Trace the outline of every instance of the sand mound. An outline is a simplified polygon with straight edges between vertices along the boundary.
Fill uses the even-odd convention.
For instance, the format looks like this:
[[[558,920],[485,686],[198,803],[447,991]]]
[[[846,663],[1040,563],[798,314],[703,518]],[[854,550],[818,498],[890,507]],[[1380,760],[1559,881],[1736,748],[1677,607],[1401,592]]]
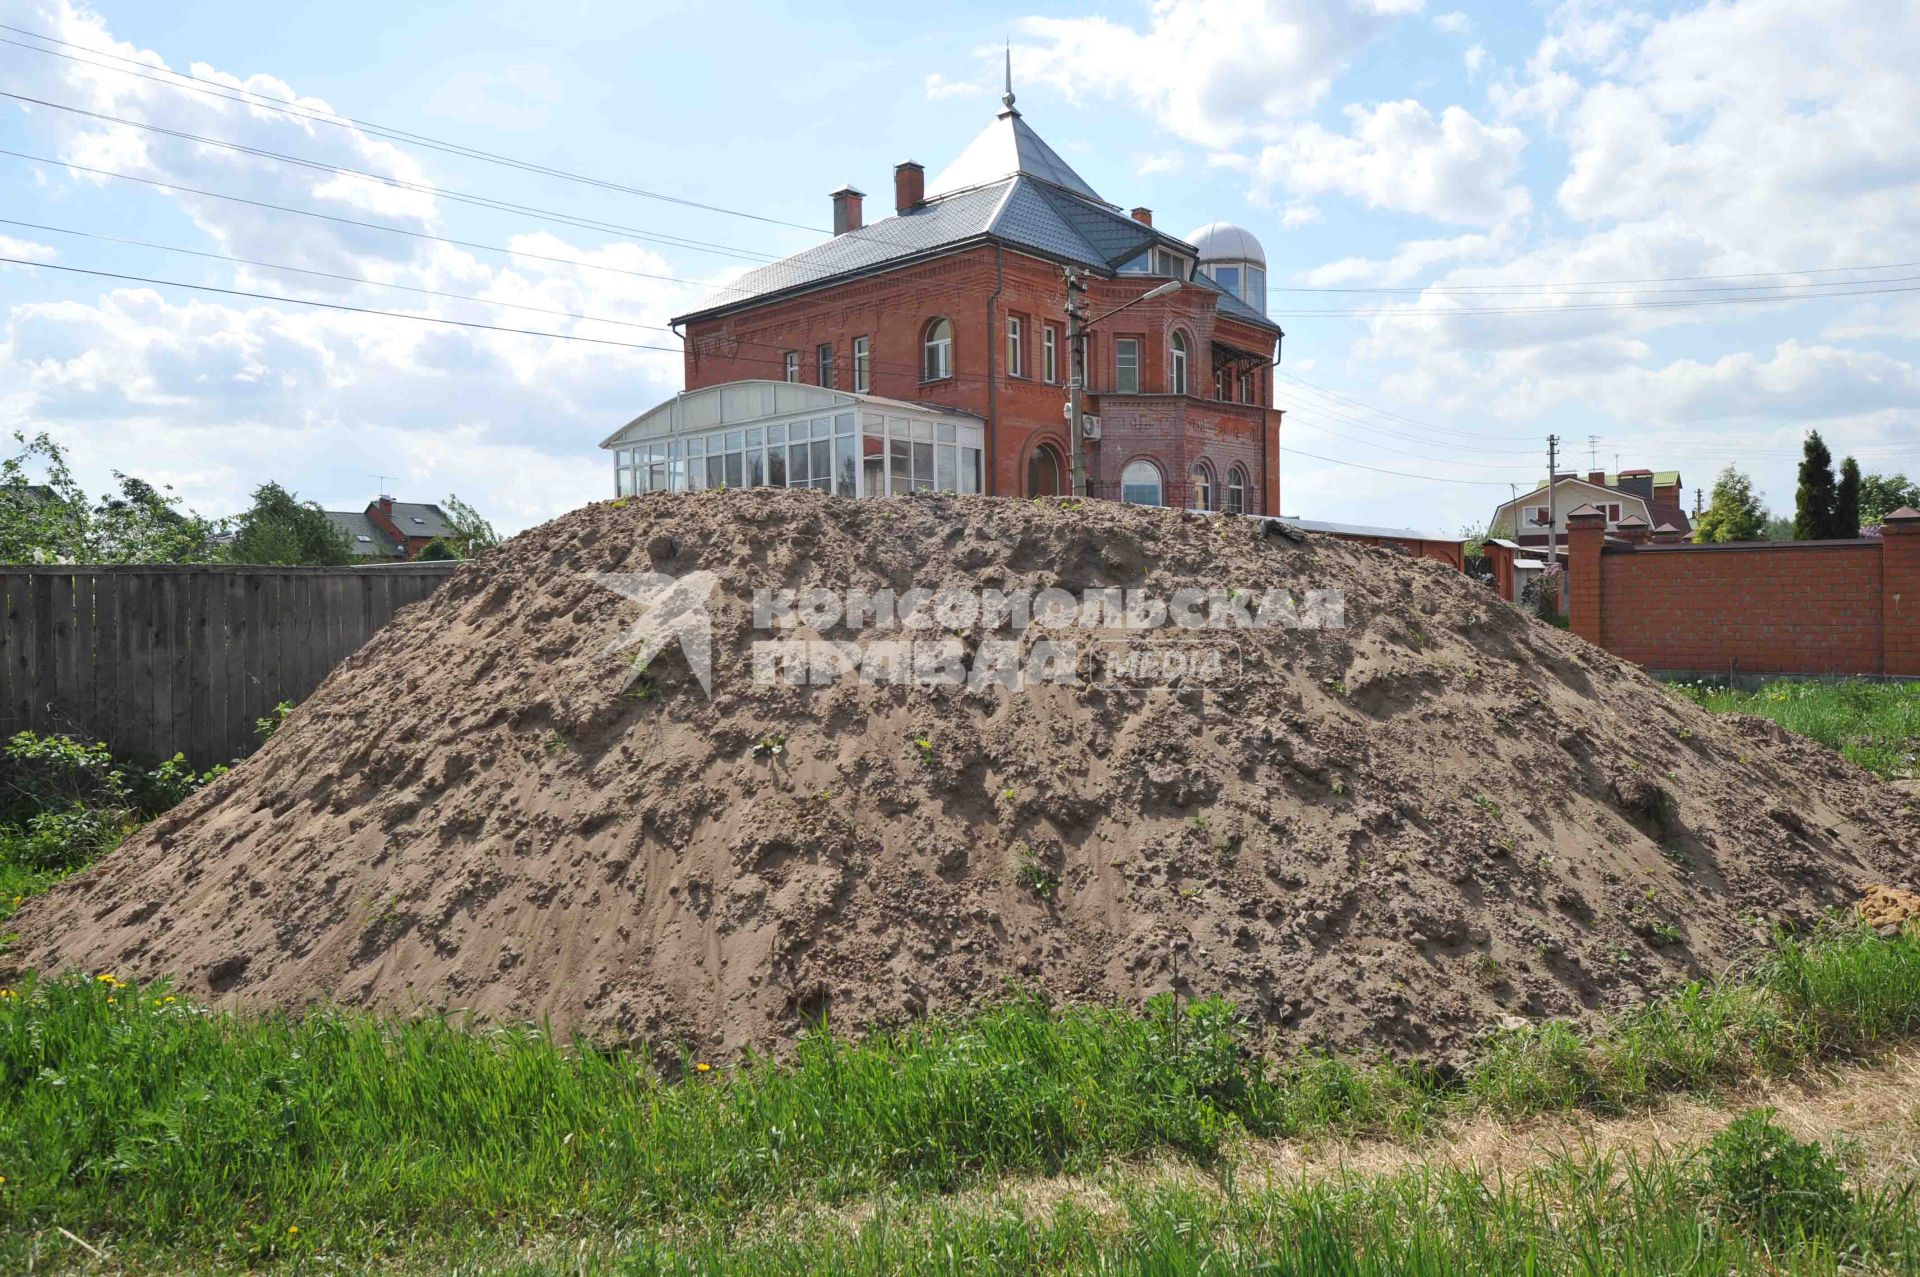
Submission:
[[[1755,719],[1706,715],[1608,655],[1518,613],[1443,567],[1332,539],[1289,540],[1258,523],[1109,505],[958,498],[841,502],[807,491],[660,495],[584,509],[518,537],[403,614],[326,682],[257,756],[16,917],[15,964],[179,978],[191,991],[254,1006],[330,999],[393,1010],[460,1008],[628,1039],[681,1039],[707,1048],[779,1043],[823,1015],[845,1029],[963,1005],[1025,979],[1064,996],[1133,1001],[1167,989],[1224,994],[1294,1038],[1419,1050],[1450,1049],[1507,1016],[1576,1016],[1624,1005],[1729,961],[1768,925],[1854,904],[1868,881],[1906,880],[1920,827],[1905,800],[1836,756]],[[756,686],[749,674],[753,587],[1141,587],[1164,597],[1184,586],[1345,591],[1345,629],[1236,630],[1225,636],[1243,667],[1212,686],[960,688]],[[597,572],[715,573],[712,699],[673,646],[623,695],[631,651],[606,652],[640,610],[592,577]]]

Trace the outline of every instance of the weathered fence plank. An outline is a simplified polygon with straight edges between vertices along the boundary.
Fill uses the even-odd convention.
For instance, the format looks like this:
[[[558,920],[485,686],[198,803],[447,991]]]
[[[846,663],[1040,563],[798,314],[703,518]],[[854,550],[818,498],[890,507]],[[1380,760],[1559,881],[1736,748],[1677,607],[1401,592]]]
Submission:
[[[301,701],[402,606],[427,597],[458,565],[437,563],[334,569],[221,566],[0,566],[0,729],[75,733],[106,742],[120,755],[161,759],[182,752],[198,767],[239,757],[256,744],[255,720],[267,716],[278,701]]]

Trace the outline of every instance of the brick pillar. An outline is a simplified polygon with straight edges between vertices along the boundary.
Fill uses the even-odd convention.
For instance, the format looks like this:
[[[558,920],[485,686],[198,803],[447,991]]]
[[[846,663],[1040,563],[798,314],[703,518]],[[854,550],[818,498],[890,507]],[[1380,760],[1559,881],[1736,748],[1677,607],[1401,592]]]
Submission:
[[[1920,676],[1920,511],[1904,507],[1886,516],[1882,530],[1883,673],[1890,675]]]
[[[1651,540],[1652,532],[1646,521],[1636,516],[1630,516],[1617,524],[1617,532],[1621,538],[1635,545],[1644,544]]]
[[[1572,632],[1597,645],[1601,642],[1601,558],[1605,532],[1605,514],[1591,505],[1584,505],[1567,515],[1568,539],[1567,570],[1569,574],[1569,626]]]

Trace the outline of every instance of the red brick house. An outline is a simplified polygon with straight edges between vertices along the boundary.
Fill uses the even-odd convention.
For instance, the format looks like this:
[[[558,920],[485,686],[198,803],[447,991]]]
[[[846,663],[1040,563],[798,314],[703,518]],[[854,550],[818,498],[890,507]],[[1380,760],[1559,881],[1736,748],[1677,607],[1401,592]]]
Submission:
[[[432,539],[452,533],[453,529],[444,511],[434,503],[397,502],[383,494],[361,511],[322,511],[329,520],[345,534],[354,557],[385,560],[414,559]]]
[[[685,393],[630,422],[601,445],[615,454],[617,493],[739,482],[807,484],[850,496],[946,489],[1023,497],[1069,491],[1067,268],[1077,269],[1087,287],[1085,447],[1092,496],[1253,514],[1279,511],[1279,426],[1271,376],[1283,331],[1265,315],[1265,255],[1247,232],[1217,223],[1183,241],[1155,228],[1147,207],[1125,212],[1102,198],[1023,120],[1010,88],[997,118],[933,181],[911,160],[894,169],[894,215],[867,225],[862,192],[846,186],[832,194],[834,238],[739,278],[703,308],[672,321],[685,338]],[[1172,280],[1181,286],[1161,298],[1138,300]]]

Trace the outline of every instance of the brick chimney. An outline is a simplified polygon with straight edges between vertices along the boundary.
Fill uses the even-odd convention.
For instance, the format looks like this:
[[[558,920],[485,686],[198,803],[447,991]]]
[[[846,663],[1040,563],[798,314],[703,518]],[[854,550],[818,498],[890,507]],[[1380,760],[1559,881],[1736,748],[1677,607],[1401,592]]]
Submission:
[[[393,500],[390,495],[380,495],[377,499],[377,505],[381,513],[390,520],[392,516]]]
[[[1588,477],[1588,482],[1596,486],[1606,487],[1604,470],[1594,470],[1589,472]]]
[[[863,228],[862,203],[865,194],[848,184],[831,194],[833,213],[833,233],[837,236]]]
[[[919,163],[909,160],[895,166],[895,188],[896,212],[903,214],[924,202],[924,167]]]
[[[1131,210],[1131,217],[1141,224],[1151,227],[1153,223],[1152,210],[1146,207],[1136,207]]]

